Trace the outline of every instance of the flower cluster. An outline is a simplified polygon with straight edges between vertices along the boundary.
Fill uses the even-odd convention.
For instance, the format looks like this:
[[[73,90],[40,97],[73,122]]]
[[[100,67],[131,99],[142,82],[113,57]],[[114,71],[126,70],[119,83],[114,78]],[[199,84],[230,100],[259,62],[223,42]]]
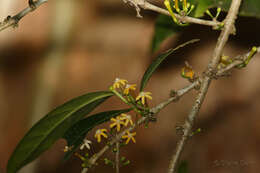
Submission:
[[[111,118],[111,121],[110,128],[113,129],[115,128],[117,133],[120,132],[122,126],[128,127],[128,124],[133,125],[133,121],[132,120],[131,115],[122,113],[118,116],[114,118]],[[107,138],[107,130],[105,129],[98,129],[95,134],[95,138],[97,138],[97,141],[100,142],[102,137]],[[134,138],[134,135],[135,137],[136,133],[131,133],[128,131],[125,133],[127,134],[122,136],[122,139],[127,139],[126,142],[127,145],[131,139],[134,143],[136,142]]]
[[[114,90],[119,89],[123,90],[123,94],[125,95],[129,95],[130,91],[132,90],[132,91],[136,90],[136,84],[128,84],[128,81],[124,79],[116,78],[112,86],[112,87]]]
[[[121,139],[114,144],[116,148],[112,150],[114,152],[120,148],[122,143],[128,144],[131,142],[136,143],[135,135],[136,137],[136,132],[132,132],[132,129],[127,128],[129,125],[133,127],[134,123],[130,114],[122,113],[110,118],[109,130],[105,128],[97,129],[94,136],[99,144],[103,139],[111,139],[108,137],[120,137]],[[136,89],[136,84],[129,84],[127,80],[119,78],[115,78],[114,83],[110,87],[110,91],[128,105],[132,107],[129,110],[135,111],[135,113],[145,116],[149,110],[147,102],[148,99],[152,99],[151,92],[142,91],[138,94],[133,93]],[[85,168],[89,166],[89,162],[88,151],[84,156],[79,153],[75,153],[75,157],[76,156],[83,162],[81,167]],[[81,150],[86,149],[90,150],[92,142],[85,138],[79,148]],[[72,150],[73,149],[67,146],[64,149],[64,153]],[[124,165],[129,164],[129,160],[122,160]],[[108,159],[104,159],[107,164],[114,163]],[[109,142],[106,144],[110,144]]]
[[[169,12],[174,22],[180,25],[184,25],[184,23],[180,22],[176,17],[176,16],[173,11],[173,9],[179,14],[182,16],[186,16],[189,15],[194,8],[194,5],[192,5],[189,3],[187,3],[187,0],[179,0],[173,0],[174,4],[172,9],[172,6],[170,0],[165,0],[164,3],[164,4]],[[179,1],[182,3],[180,4],[179,5]]]
[[[125,86],[127,82],[128,81],[123,79],[117,78],[116,78],[114,82],[113,87],[115,89]]]
[[[116,78],[111,88],[124,102],[130,102],[134,100],[135,101],[141,101],[141,102],[144,106],[146,103],[146,99],[152,99],[151,94],[153,93],[149,92],[143,92],[145,91],[140,92],[136,98],[135,99],[131,96],[130,91],[135,91],[136,89],[136,84],[128,84],[128,81],[124,79]],[[128,100],[123,99],[122,95],[123,96],[128,96]],[[115,90],[118,89],[120,89],[121,93],[119,93]]]

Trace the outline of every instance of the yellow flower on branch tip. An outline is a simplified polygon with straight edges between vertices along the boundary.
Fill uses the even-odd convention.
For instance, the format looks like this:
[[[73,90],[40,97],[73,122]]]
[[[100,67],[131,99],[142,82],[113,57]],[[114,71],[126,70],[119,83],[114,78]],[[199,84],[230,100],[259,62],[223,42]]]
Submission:
[[[136,134],[136,132],[131,133],[128,131],[126,131],[126,135],[124,135],[123,134],[122,139],[127,139],[125,143],[128,144],[131,139],[135,144],[136,142],[136,141],[134,137]]]
[[[144,106],[146,98],[151,99],[152,99],[151,94],[153,93],[149,92],[140,92],[138,96],[136,97],[136,101],[141,100],[141,101]]]
[[[94,137],[97,138],[98,143],[101,142],[101,137],[104,136],[102,137],[107,138],[108,137],[106,133],[104,133],[108,131],[105,129],[98,129],[96,132]]]
[[[123,112],[120,116],[121,120],[125,121],[124,122],[124,125],[127,126],[129,122],[132,126],[133,124],[133,123],[131,115],[125,114]]]
[[[111,121],[114,123],[110,124],[110,128],[112,128],[116,126],[117,132],[119,132],[121,127],[121,125],[125,125],[125,123],[121,120],[120,116],[115,117],[117,118],[111,118]]]
[[[125,86],[128,81],[124,79],[116,78],[114,82],[113,87],[114,89],[119,88],[121,87],[119,86]]]
[[[125,95],[128,95],[130,90],[136,90],[136,84],[131,84],[133,85],[128,84],[127,83],[123,92]]]

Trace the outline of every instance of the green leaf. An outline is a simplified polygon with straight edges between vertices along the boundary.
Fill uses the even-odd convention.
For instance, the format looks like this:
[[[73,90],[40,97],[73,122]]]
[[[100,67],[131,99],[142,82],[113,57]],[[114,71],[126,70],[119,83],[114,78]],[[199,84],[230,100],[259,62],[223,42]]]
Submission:
[[[98,125],[110,120],[113,117],[115,117],[123,113],[125,113],[130,111],[133,109],[124,109],[120,110],[115,110],[98,113],[88,117],[79,121],[75,124],[69,129],[66,132],[64,136],[65,139],[67,140],[68,146],[73,146],[71,150],[66,153],[64,159],[66,160],[70,158],[70,157],[73,153],[78,147],[82,142],[88,132],[93,128]]]
[[[258,0],[243,0],[239,11],[239,15],[243,16],[254,17],[260,18],[260,1]],[[229,8],[231,3],[231,0],[218,0],[218,1],[214,3],[214,7],[218,7],[219,6],[225,10],[226,11],[228,11]]]
[[[83,117],[89,113],[100,104],[108,98],[114,94],[112,92],[104,91],[89,93],[71,100],[64,104],[58,107],[49,113],[34,125],[24,137],[17,146],[11,157],[8,162],[7,173],[14,173],[18,171],[22,167],[35,159],[46,150],[51,147],[52,144],[64,135],[65,132],[73,125]]]
[[[177,173],[188,173],[188,165],[187,161],[182,161],[179,166],[178,169]]]
[[[203,16],[205,11],[210,8],[214,8],[221,7],[224,11],[228,11],[229,8],[231,3],[231,0],[189,0],[190,3],[195,5],[196,8],[195,11],[194,17],[201,17]],[[258,0],[243,0],[240,8],[239,15],[244,16],[255,17],[260,18],[260,1]]]
[[[152,52],[154,52],[158,50],[162,42],[167,38],[179,32],[179,30],[180,32],[182,27],[178,25],[173,22],[171,17],[164,15],[159,15],[156,20],[155,25],[155,30],[152,42]]]
[[[175,51],[189,44],[194,43],[199,41],[199,39],[194,39],[177,46],[176,48],[170,49],[164,53],[160,55],[154,60],[153,61],[147,69],[144,74],[142,78],[140,87],[140,91],[144,91],[143,90],[147,84],[153,73],[162,62],[167,57]]]
[[[199,17],[203,16],[205,11],[211,7],[213,6],[211,0],[200,0],[198,3],[197,0],[195,1],[197,2],[192,2],[194,3],[190,2],[195,5],[196,5],[195,11],[193,15],[195,17]]]

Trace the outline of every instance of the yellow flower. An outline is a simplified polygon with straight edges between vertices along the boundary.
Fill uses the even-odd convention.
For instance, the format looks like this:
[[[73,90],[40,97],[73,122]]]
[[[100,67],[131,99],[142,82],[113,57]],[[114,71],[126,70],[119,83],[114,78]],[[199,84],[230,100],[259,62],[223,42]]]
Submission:
[[[120,117],[122,121],[123,120],[124,121],[124,125],[127,126],[129,122],[132,126],[133,125],[133,121],[132,120],[131,115],[126,114],[122,113]]]
[[[122,136],[123,139],[127,139],[126,142],[127,145],[131,139],[135,144],[136,142],[136,141],[134,137],[136,134],[136,132],[132,133],[131,134],[128,130],[126,133],[126,135]]]
[[[107,138],[108,137],[106,133],[104,133],[108,131],[105,129],[98,129],[96,132],[94,137],[97,138],[98,143],[99,142],[101,142],[101,137],[104,136],[102,137]]]
[[[124,124],[123,120],[122,122],[120,116],[115,117],[117,118],[111,118],[111,121],[114,123],[110,124],[110,128],[112,128],[116,126],[117,132],[119,132],[122,124],[123,126]]]
[[[136,97],[136,101],[141,100],[141,101],[144,106],[146,98],[151,99],[152,99],[151,94],[153,93],[149,92],[140,92],[138,96]]]
[[[114,82],[113,87],[114,89],[119,88],[121,87],[119,86],[125,86],[128,81],[124,79],[116,78]]]
[[[131,84],[133,85],[128,84],[127,83],[123,93],[126,95],[128,95],[130,90],[136,90],[136,84]]]

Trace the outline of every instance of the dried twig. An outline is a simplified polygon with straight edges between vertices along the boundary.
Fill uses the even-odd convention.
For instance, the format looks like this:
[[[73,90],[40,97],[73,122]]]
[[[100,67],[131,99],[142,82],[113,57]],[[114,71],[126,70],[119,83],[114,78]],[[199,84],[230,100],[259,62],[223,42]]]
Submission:
[[[205,73],[206,74],[203,79],[202,81],[200,90],[198,94],[195,102],[189,114],[187,119],[184,124],[183,129],[184,127],[184,133],[179,141],[178,141],[175,153],[173,155],[169,165],[168,173],[174,173],[176,170],[177,164],[184,147],[185,144],[190,134],[196,117],[204,100],[210,84],[213,78],[214,77],[212,77],[216,70],[218,64],[225,45],[228,39],[230,34],[234,32],[234,23],[237,16],[239,7],[240,7],[241,1],[242,0],[232,0],[232,2],[227,16],[225,20],[225,24],[223,29],[219,37],[214,51],[210,62]]]
[[[36,1],[32,4],[15,15],[13,16],[8,16],[3,20],[5,21],[0,22],[0,32],[10,27],[17,27],[20,20],[25,16],[36,9],[41,5],[44,3],[45,3],[49,0],[39,0],[37,1]]]

